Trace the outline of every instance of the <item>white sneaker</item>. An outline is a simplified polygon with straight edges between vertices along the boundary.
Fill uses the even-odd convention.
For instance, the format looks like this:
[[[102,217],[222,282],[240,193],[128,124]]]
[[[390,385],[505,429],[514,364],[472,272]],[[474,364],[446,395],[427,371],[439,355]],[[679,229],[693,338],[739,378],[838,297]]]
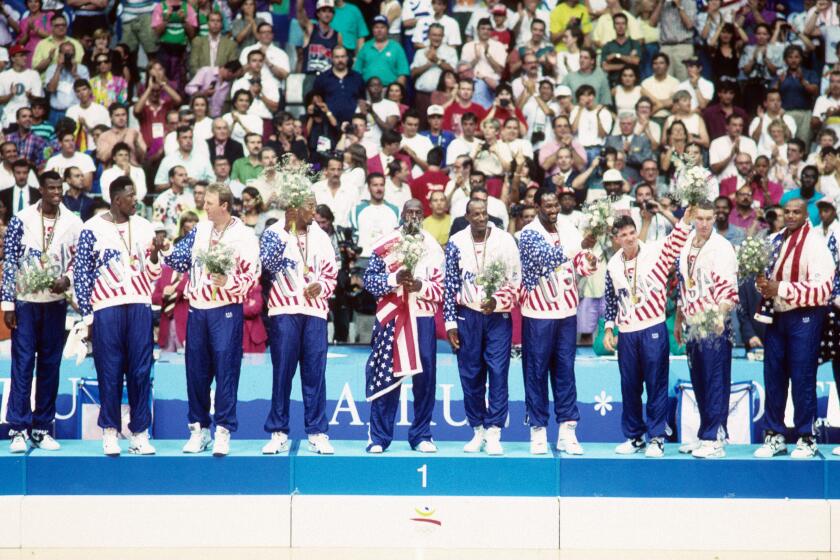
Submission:
[[[663,438],[655,437],[650,440],[647,446],[645,453],[645,457],[652,458],[659,458],[664,456],[664,442]]]
[[[545,427],[536,427],[532,426],[530,429],[530,453],[537,455],[548,454],[547,432]]]
[[[31,436],[32,446],[47,451],[56,451],[60,450],[61,446],[48,432],[47,430],[33,430]]]
[[[680,454],[692,454],[693,452],[701,447],[702,441],[698,439],[694,441],[684,443],[680,446],[678,450]]]
[[[840,446],[833,448],[832,453],[833,455],[840,456]]]
[[[335,451],[332,445],[330,444],[328,435],[324,433],[320,433],[316,434],[308,435],[309,449],[311,452],[325,455],[333,455]]]
[[[114,428],[107,428],[103,430],[103,437],[102,441],[103,445],[103,451],[106,456],[115,457],[121,455],[121,449],[119,444],[117,430]]]
[[[366,451],[369,453],[374,454],[382,454],[384,451],[383,446],[376,444],[372,445],[369,445]]]
[[[556,449],[559,451],[564,452],[570,455],[582,455],[584,451],[576,436],[576,431],[577,421],[568,421],[560,424]]]
[[[759,458],[768,458],[787,453],[787,448],[783,434],[774,434],[768,433],[765,437],[764,444],[754,452],[754,457]]]
[[[500,440],[501,434],[501,428],[496,426],[486,429],[485,451],[487,455],[494,456],[499,456],[505,454]]]
[[[145,455],[155,455],[156,450],[149,441],[149,437],[148,430],[136,433],[132,433],[128,450],[130,454]]]
[[[643,437],[628,439],[624,442],[615,448],[615,453],[621,455],[631,455],[645,450],[646,444]]]
[[[208,428],[201,428],[200,423],[192,423],[188,425],[190,433],[190,437],[188,441],[182,449],[182,453],[200,453],[206,450],[212,442],[212,439]]]
[[[812,458],[816,455],[818,448],[813,436],[804,436],[799,438],[795,449],[791,454],[791,458],[798,459],[807,459]]]
[[[10,431],[11,440],[9,450],[12,453],[24,453],[28,450],[27,439],[27,435],[25,430],[21,431]]]
[[[436,445],[432,441],[424,440],[419,443],[414,449],[419,452],[424,453],[436,453],[437,449]]]
[[[290,447],[287,434],[280,432],[272,432],[270,441],[262,448],[262,454],[269,455],[277,454],[287,452]]]
[[[230,451],[230,440],[231,438],[229,430],[221,426],[216,426],[214,440],[212,450],[214,457],[223,457],[228,455]]]
[[[692,456],[696,458],[722,458],[726,456],[724,441],[720,440],[703,440],[697,449],[693,450]]]
[[[468,443],[464,445],[463,450],[466,453],[477,453],[481,451],[485,443],[485,430],[483,426],[478,426],[474,428],[474,436]]]

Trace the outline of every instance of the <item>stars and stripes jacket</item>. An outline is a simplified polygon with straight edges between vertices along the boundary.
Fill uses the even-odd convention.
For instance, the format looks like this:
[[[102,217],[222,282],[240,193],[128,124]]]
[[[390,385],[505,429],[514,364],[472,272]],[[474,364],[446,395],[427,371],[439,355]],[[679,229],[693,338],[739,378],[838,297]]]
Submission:
[[[678,257],[676,264],[679,282],[679,306],[685,316],[690,317],[699,312],[718,308],[723,303],[729,303],[733,307],[739,303],[737,279],[738,268],[735,250],[731,243],[714,231],[699,252],[692,250],[691,246],[696,235],[696,231],[690,234]]]
[[[605,286],[606,314],[605,328],[610,329],[617,325],[620,332],[637,332],[665,321],[668,277],[676,259],[686,242],[691,228],[681,220],[663,241],[647,244],[640,241],[636,258],[625,262],[623,250],[618,251],[608,262]],[[636,277],[635,290],[636,302],[633,298],[633,277]]]
[[[556,224],[557,234],[550,234],[537,217],[520,232],[519,248],[521,263],[522,278],[519,294],[523,317],[546,319],[561,319],[575,315],[579,301],[576,275],[585,276],[591,275],[595,269],[591,269],[581,248],[582,237],[578,230],[567,220],[558,220]]]
[[[784,229],[769,238],[771,245],[781,243],[781,249],[770,279],[779,281],[778,293],[772,302],[775,312],[784,312],[799,308],[826,305],[830,301],[835,273],[834,259],[823,237],[807,222],[802,227],[788,234],[788,230]]]
[[[409,293],[408,302],[410,310],[415,317],[434,317],[443,299],[443,287],[444,253],[438,242],[426,230],[421,230],[426,248],[425,253],[415,269],[415,278],[421,281],[422,288],[417,293]],[[381,298],[393,292],[403,296],[403,288],[397,284],[396,277],[401,266],[394,253],[387,249],[391,242],[400,235],[397,229],[385,235],[375,243],[364,277],[364,288],[376,298]]]
[[[263,233],[260,243],[260,260],[265,271],[271,274],[271,287],[268,299],[269,315],[288,314],[303,314],[326,319],[329,311],[328,301],[334,292],[336,285],[338,269],[335,252],[329,236],[317,225],[309,225],[305,235],[299,236],[289,233],[277,222]],[[313,283],[318,283],[321,287],[321,291],[317,297],[311,299],[304,296],[304,288]]]
[[[121,236],[118,225],[98,215],[85,222],[80,234],[73,270],[73,279],[77,304],[86,324],[92,324],[94,311],[109,307],[128,304],[150,304],[154,284],[161,273],[161,263],[152,263],[149,257],[155,235],[153,227],[149,221],[137,216],[131,216],[128,222],[119,225],[125,227],[125,234]]]
[[[185,292],[192,308],[209,309],[234,304],[242,304],[254,284],[258,281],[260,273],[259,246],[253,231],[234,216],[217,243],[233,248],[236,262],[234,270],[228,276],[224,287],[214,288],[210,276],[199,257],[200,252],[210,248],[213,223],[209,220],[202,220],[180,241],[165,255],[164,260],[168,266],[181,273],[189,272],[189,283]]]
[[[15,310],[15,300],[40,303],[60,301],[64,299],[64,294],[54,294],[47,290],[36,293],[22,293],[16,283],[18,272],[32,266],[45,266],[41,261],[45,234],[41,218],[39,201],[24,209],[10,220],[4,240],[4,255],[2,285],[2,293],[0,307],[4,311]],[[66,276],[72,280],[72,266],[83,222],[70,210],[60,203],[58,214],[54,222],[52,237],[47,251],[48,265],[54,268],[57,277]]]
[[[480,312],[485,293],[483,287],[476,285],[476,281],[481,265],[485,267],[498,260],[505,264],[507,282],[492,294],[497,303],[494,313],[509,313],[516,303],[521,280],[521,270],[519,252],[515,240],[509,233],[488,223],[488,234],[482,252],[482,256],[477,256],[469,227],[460,231],[451,237],[445,248],[446,267],[445,271],[443,311],[447,330],[458,328],[457,317],[457,306],[464,306]]]

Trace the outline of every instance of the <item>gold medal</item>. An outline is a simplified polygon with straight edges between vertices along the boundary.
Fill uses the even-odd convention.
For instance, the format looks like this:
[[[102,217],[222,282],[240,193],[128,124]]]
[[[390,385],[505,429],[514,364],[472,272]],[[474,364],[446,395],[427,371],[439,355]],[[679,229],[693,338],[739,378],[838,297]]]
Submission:
[[[136,257],[138,256],[132,256],[130,262],[131,262],[131,266],[134,267],[138,265],[139,259]]]
[[[42,264],[47,264],[49,260],[49,258],[47,254],[46,253],[42,253],[40,257],[40,260]]]
[[[635,295],[633,295],[632,298],[632,302],[635,306],[636,305],[640,303],[640,297]]]
[[[304,264],[303,271],[304,275],[308,275],[309,274],[311,269],[310,268],[308,265]]]
[[[695,282],[693,278],[689,277],[687,281],[687,285],[689,289],[693,289],[695,286]]]

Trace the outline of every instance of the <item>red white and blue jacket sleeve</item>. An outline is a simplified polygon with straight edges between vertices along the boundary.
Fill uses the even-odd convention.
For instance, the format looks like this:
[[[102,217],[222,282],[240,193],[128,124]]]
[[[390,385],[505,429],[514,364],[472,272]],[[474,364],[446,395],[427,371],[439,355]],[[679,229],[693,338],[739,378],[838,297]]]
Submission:
[[[19,218],[13,217],[10,221],[4,239],[4,256],[2,286],[2,302],[3,310],[13,310],[16,299],[16,275],[25,252],[25,247],[22,241],[23,235],[23,223]]]
[[[94,253],[95,236],[92,230],[84,229],[80,234],[73,272],[73,280],[76,300],[80,313],[84,319],[86,324],[91,324],[93,311],[91,300],[96,274],[98,256]]]
[[[778,295],[787,304],[797,308],[819,306],[828,304],[831,295],[835,274],[834,260],[826,244],[815,236],[809,234],[804,250],[804,255],[807,267],[806,279],[798,281],[779,281]]]
[[[445,267],[444,288],[443,311],[445,324],[447,330],[457,328],[457,315],[456,310],[457,300],[457,296],[461,289],[463,280],[460,267],[460,251],[454,243],[448,242],[445,248]]]
[[[192,253],[197,230],[194,227],[187,235],[176,244],[170,254],[164,256],[164,262],[175,271],[185,273],[190,271],[192,264],[193,257]]]

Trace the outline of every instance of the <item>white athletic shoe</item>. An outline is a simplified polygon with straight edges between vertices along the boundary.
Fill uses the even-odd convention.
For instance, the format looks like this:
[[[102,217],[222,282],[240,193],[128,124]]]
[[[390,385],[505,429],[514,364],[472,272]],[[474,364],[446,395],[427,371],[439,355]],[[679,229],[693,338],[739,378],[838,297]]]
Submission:
[[[216,426],[214,441],[212,449],[213,455],[215,457],[223,457],[228,455],[230,451],[230,440],[231,438],[229,430],[221,426]]]
[[[290,447],[287,434],[282,432],[272,432],[270,441],[262,448],[262,454],[269,455],[277,454],[287,452]]]
[[[12,453],[24,453],[28,450],[27,439],[27,435],[25,430],[21,431],[10,431],[11,440],[9,450]]]
[[[463,450],[466,453],[477,453],[481,451],[485,443],[485,430],[483,426],[478,426],[474,428],[474,436],[469,442],[464,445]]]
[[[328,435],[324,433],[320,433],[316,434],[308,435],[309,446],[309,450],[314,453],[325,455],[333,455],[335,452],[332,444],[330,444]]]
[[[547,432],[545,427],[538,427],[532,426],[530,429],[530,454],[540,455],[548,453]]]
[[[642,437],[629,439],[624,442],[615,448],[615,453],[621,455],[630,455],[644,451],[646,447],[645,441]]]
[[[60,450],[61,446],[48,432],[47,430],[42,430],[32,430],[31,438],[32,446],[47,451],[56,451]]]
[[[132,433],[128,450],[130,454],[145,455],[153,455],[156,453],[156,449],[152,445],[149,440],[148,430],[141,431],[143,432]]]
[[[499,456],[505,454],[500,440],[501,434],[501,428],[496,426],[486,429],[485,451],[487,455],[494,456]]]
[[[690,442],[683,443],[678,450],[680,454],[693,454],[693,452],[701,447],[702,442],[700,439]]]
[[[781,434],[774,434],[768,433],[765,437],[764,444],[754,452],[754,457],[761,458],[768,458],[787,453],[787,448],[784,436]]]
[[[722,458],[726,456],[724,440],[702,440],[701,444],[691,453],[694,458]]]
[[[582,455],[584,451],[576,436],[576,431],[577,421],[568,421],[560,424],[558,433],[558,437],[556,447],[558,451],[564,452],[570,455]]]
[[[795,450],[791,453],[791,457],[795,459],[809,459],[814,457],[818,450],[816,442],[812,436],[804,436],[799,438]]]
[[[833,455],[840,456],[840,446],[833,448],[832,453]]]
[[[103,446],[103,451],[106,456],[115,457],[121,455],[121,450],[118,439],[118,434],[116,428],[107,428],[103,430],[103,436],[102,440]]]
[[[190,437],[188,441],[182,449],[182,453],[200,453],[206,450],[212,442],[212,439],[208,428],[201,428],[200,423],[192,423],[188,425],[190,433]]]
[[[645,453],[645,457],[652,458],[660,458],[664,456],[664,442],[663,438],[657,437],[653,437],[650,441],[647,446]]]
[[[414,449],[419,452],[424,453],[436,453],[437,449],[436,445],[430,440],[424,440],[419,443]]]
[[[369,445],[366,451],[371,454],[382,454],[384,451],[383,446],[376,444],[372,445]]]

